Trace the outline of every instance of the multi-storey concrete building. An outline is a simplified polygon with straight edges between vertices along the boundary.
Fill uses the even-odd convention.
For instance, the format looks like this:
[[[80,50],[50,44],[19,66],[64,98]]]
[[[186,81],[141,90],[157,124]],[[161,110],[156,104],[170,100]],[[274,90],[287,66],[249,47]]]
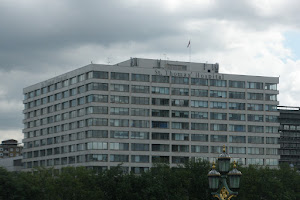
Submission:
[[[279,131],[280,135],[280,137],[279,141],[280,147],[279,151],[280,157],[279,163],[287,163],[291,165],[291,164],[299,170],[300,170],[300,111],[299,107],[278,106],[278,109],[280,113],[279,119],[280,125]]]
[[[164,162],[176,165],[191,159],[203,158],[212,160],[216,158],[221,151],[224,143],[233,158],[242,164],[277,165],[279,157],[277,153],[279,146],[277,142],[279,137],[278,131],[277,88],[279,77],[267,77],[225,74],[219,73],[219,64],[192,63],[171,61],[133,58],[115,65],[91,64],[24,89],[25,100],[24,121],[24,168],[29,169],[36,166],[52,166],[59,168],[66,166],[85,166],[97,169],[105,169],[123,163],[124,170],[131,170],[137,173],[147,170],[156,162]]]
[[[9,139],[11,140],[4,140],[0,145],[0,159],[3,158],[7,158],[12,157],[21,156],[22,149],[23,147],[19,145],[17,140]]]

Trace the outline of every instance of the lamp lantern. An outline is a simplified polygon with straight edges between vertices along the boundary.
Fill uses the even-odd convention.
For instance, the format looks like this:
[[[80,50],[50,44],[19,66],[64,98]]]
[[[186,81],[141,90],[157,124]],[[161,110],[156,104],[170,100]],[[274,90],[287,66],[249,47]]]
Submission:
[[[240,177],[241,179],[242,173],[238,170],[236,168],[236,163],[234,160],[233,170],[232,170],[228,173],[229,183],[229,187],[232,189],[239,189],[240,181]]]
[[[219,187],[219,185],[220,173],[215,170],[215,163],[213,163],[212,168],[211,172],[210,170],[208,174],[209,184],[209,188],[213,190],[217,190]]]

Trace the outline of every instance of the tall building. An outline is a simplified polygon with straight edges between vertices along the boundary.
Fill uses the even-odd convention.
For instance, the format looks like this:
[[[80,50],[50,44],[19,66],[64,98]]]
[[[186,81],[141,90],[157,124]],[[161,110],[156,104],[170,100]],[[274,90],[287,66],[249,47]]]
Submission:
[[[229,152],[234,159],[242,164],[277,165],[279,158],[278,151],[279,145],[277,100],[279,77],[269,77],[225,74],[219,73],[219,64],[195,63],[180,62],[174,61],[133,58],[114,65],[92,64],[25,88],[24,93],[24,157],[23,162],[26,170],[36,166],[53,166],[58,169],[67,166],[83,166],[100,170],[109,168],[122,163],[124,170],[130,170],[137,173],[147,170],[156,162],[165,162],[173,166],[191,159],[200,158],[214,160],[222,150],[222,145],[226,145]]]
[[[280,125],[279,131],[280,135],[280,139],[279,141],[280,147],[279,151],[280,157],[279,163],[289,163],[287,164],[292,165],[295,167],[299,170],[300,170],[300,108],[298,107],[278,106],[278,109],[280,113],[279,119]]]
[[[9,140],[4,140],[0,145],[0,159],[2,158],[6,158],[20,156],[22,155],[22,149],[23,147],[19,145],[17,140],[11,139]]]

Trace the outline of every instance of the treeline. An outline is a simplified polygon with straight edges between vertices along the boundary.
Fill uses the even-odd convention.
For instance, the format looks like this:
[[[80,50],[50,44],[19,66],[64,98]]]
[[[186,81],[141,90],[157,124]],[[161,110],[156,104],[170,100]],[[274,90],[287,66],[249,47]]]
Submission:
[[[184,167],[172,168],[166,165],[158,165],[147,172],[140,175],[128,174],[123,174],[120,166],[97,174],[91,170],[88,170],[82,167],[78,168],[65,167],[59,175],[53,175],[53,169],[35,169],[33,173],[23,172],[9,172],[0,167],[0,199],[7,200],[111,200],[203,200],[212,199],[208,186],[207,174],[211,167],[209,163],[204,161],[197,162],[188,162]],[[288,166],[282,166],[278,169],[260,168],[253,166],[245,168],[237,167],[243,174],[241,182],[241,188],[236,199],[247,200],[259,199],[264,200],[278,199],[283,200],[300,200],[300,174]]]

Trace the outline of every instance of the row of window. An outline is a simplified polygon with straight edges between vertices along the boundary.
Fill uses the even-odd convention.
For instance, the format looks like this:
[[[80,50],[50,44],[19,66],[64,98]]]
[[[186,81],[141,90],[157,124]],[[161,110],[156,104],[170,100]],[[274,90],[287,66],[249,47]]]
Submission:
[[[24,168],[29,168],[41,166],[41,167],[50,166],[64,165],[77,163],[94,162],[107,162],[109,158],[110,162],[129,162],[129,155],[123,155],[113,154],[108,156],[108,154],[86,154],[88,155],[72,156],[68,157],[51,159],[35,161],[31,162],[24,162]],[[152,163],[162,162],[165,163],[170,163],[170,157],[171,159],[171,163],[178,164],[182,164],[187,162],[190,160],[189,157],[181,156],[151,156]],[[278,166],[278,159],[269,159],[251,158],[247,158],[247,165],[263,165]],[[132,155],[130,162],[141,163],[142,160],[144,163],[150,163],[146,161],[151,159],[149,156],[143,155]],[[131,171],[137,174],[148,171],[150,167],[130,167]],[[86,168],[94,170],[98,172],[109,169],[107,166],[90,166]],[[231,158],[239,163],[239,164],[244,165],[246,164],[246,158]],[[195,161],[199,159],[207,159],[209,158],[197,157],[192,157],[190,159]],[[129,167],[122,166],[122,170],[125,172],[129,172]],[[107,161],[103,161],[106,159]]]
[[[123,151],[129,151],[129,143],[105,142],[88,142],[90,143],[77,144],[59,147],[45,149],[41,150],[25,152],[23,154],[23,158],[25,159],[41,157],[55,155],[73,152],[88,150],[100,150]],[[211,146],[199,145],[180,145],[158,144],[152,144],[134,143],[130,143],[130,151],[144,151],[163,152],[167,152],[200,153],[220,153],[220,146]],[[228,147],[230,154],[237,154],[260,155],[278,155],[278,148],[249,147]]]
[[[85,80],[94,78],[95,79],[109,79],[108,72],[98,71],[94,71],[76,76],[50,85],[25,94],[24,97],[25,100],[43,94],[72,85]],[[262,82],[248,82],[245,85],[245,81],[235,81],[229,80],[229,87],[238,88],[260,89],[271,90],[277,90],[277,83],[265,83],[265,87]],[[196,78],[191,78],[191,85],[197,85],[223,87],[227,87],[227,80],[206,79]],[[111,72],[110,79],[115,80],[124,80],[129,81],[129,73]],[[150,75],[142,74],[136,74],[132,73],[131,76],[131,81],[135,81],[150,82]],[[152,75],[152,82],[165,83],[170,83],[170,76],[164,76]],[[190,81],[188,77],[171,77],[171,83],[178,84],[189,84]]]
[[[24,148],[30,148],[48,145],[57,144],[70,141],[80,140],[88,138],[107,138],[124,139],[128,139],[149,140],[151,135],[151,140],[169,140],[171,139],[175,141],[190,141],[209,142],[209,134],[198,134],[178,133],[174,133],[152,132],[151,134],[148,132],[144,132],[132,131],[129,135],[129,131],[110,131],[109,135],[107,130],[91,130],[89,131],[81,132],[63,135],[61,136],[47,138],[28,142],[24,142]],[[276,137],[249,136],[248,137],[244,136],[224,135],[210,135],[210,142],[214,142],[245,143],[248,141],[248,143],[257,144],[278,144],[278,138]],[[246,137],[248,139],[246,142]]]
[[[66,120],[74,118],[78,116],[93,114],[99,114],[122,115],[141,116],[150,116],[150,113],[152,117],[163,117],[182,118],[203,119],[207,119],[210,114],[210,119],[215,120],[220,120],[241,121],[246,121],[246,115],[247,117],[247,121],[264,122],[270,122],[274,123],[278,122],[278,116],[270,115],[261,115],[249,114],[225,113],[211,112],[208,114],[208,112],[186,111],[173,110],[169,111],[170,110],[165,110],[151,109],[151,112],[150,109],[138,108],[111,107],[110,106],[110,110],[107,106],[90,106],[92,107],[82,108],[77,110],[59,114],[27,122],[27,127],[36,127]],[[25,118],[30,118],[30,113],[27,113],[28,117]]]
[[[79,128],[94,126],[101,126],[122,127],[145,128],[150,128],[170,129],[168,128],[175,129],[186,130],[221,131],[239,132],[272,133],[278,133],[278,126],[262,126],[252,125],[230,124],[205,123],[183,122],[156,121],[142,120],[116,119],[98,118],[90,118],[88,119],[80,120],[64,124],[60,124],[52,127],[45,128],[40,130],[41,135],[43,135],[62,132],[63,131],[73,130]],[[32,128],[34,124],[30,122],[25,124],[25,128]],[[245,130],[247,126],[247,131]]]
[[[26,103],[25,104],[25,109],[27,109],[61,100],[68,97],[83,93],[87,91],[95,90],[102,91],[108,91],[108,83],[91,83],[86,85],[85,85],[58,93],[39,99]],[[227,91],[209,90],[211,91],[199,89],[191,89],[191,96],[204,97],[226,98],[233,99],[246,99],[246,92],[239,92],[229,91],[227,97]],[[277,101],[277,96],[278,95],[274,94],[252,93],[247,92],[247,100],[260,100],[273,101]],[[112,91],[125,92],[129,92],[129,85],[119,84],[111,84],[110,90]],[[131,91],[134,93],[149,93],[149,86],[132,85]],[[159,94],[170,95],[170,89],[167,87],[152,87],[152,94]],[[171,90],[171,94],[174,95],[189,96],[189,89],[183,88],[172,88]]]

